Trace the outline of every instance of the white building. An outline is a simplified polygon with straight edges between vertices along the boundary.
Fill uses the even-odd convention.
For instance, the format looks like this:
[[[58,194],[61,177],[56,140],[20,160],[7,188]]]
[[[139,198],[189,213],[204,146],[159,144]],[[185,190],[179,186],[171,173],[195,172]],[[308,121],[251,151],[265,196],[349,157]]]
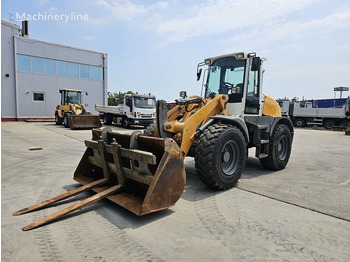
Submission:
[[[23,30],[16,25],[1,20],[1,121],[12,120],[41,119],[53,119],[56,106],[60,103],[60,96],[59,89],[65,88],[82,90],[82,100],[83,104],[88,104],[87,109],[93,114],[97,114],[94,107],[95,104],[107,104],[107,54],[93,51],[86,50],[54,43],[46,42],[29,38],[27,34],[27,26],[23,25]]]

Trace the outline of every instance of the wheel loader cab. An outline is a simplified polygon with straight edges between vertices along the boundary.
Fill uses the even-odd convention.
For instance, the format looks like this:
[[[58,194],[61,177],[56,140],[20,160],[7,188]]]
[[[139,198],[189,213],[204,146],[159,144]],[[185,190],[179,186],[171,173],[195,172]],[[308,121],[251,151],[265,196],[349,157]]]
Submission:
[[[80,105],[81,103],[81,91],[79,90],[74,90],[62,89],[60,90],[61,96],[61,104],[64,105],[72,104],[76,104]]]
[[[206,59],[204,64],[208,65],[208,75],[205,87],[205,98],[213,98],[217,94],[227,94],[229,98],[227,106],[228,111],[228,115],[240,116],[247,115],[262,115],[262,109],[260,106],[262,98],[261,94],[262,66],[261,67],[262,60],[254,54],[237,53],[232,55]]]

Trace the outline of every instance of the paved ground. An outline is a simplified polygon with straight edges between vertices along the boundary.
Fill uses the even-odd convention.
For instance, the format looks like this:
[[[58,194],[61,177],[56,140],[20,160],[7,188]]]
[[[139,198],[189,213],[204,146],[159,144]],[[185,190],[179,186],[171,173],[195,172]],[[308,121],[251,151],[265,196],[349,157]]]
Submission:
[[[248,159],[245,171],[237,187],[226,191],[212,191],[197,179],[192,158],[186,158],[187,185],[182,197],[173,208],[154,214],[138,217],[106,200],[98,202],[49,225],[23,233],[20,228],[93,193],[88,193],[40,211],[16,217],[11,215],[14,211],[77,187],[72,179],[73,173],[85,149],[82,140],[91,138],[91,131],[74,131],[58,127],[51,123],[4,123],[1,127],[2,135],[2,245],[1,249],[2,261],[215,261],[350,261],[350,137],[341,132],[297,129],[291,159],[286,169],[278,172],[271,172],[261,168],[258,161],[252,157]]]

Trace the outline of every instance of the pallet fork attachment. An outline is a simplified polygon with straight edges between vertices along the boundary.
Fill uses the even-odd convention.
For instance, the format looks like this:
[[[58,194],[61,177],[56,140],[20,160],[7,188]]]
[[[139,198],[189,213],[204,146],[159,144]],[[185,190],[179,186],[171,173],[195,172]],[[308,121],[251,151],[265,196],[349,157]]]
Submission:
[[[139,216],[168,208],[174,205],[182,194],[186,181],[184,163],[181,152],[177,144],[170,138],[163,139],[143,136],[135,132],[131,135],[121,134],[114,132],[109,128],[92,129],[93,139],[84,141],[87,148],[74,174],[74,180],[82,184],[83,186],[42,202],[20,210],[12,214],[15,216],[41,209],[59,201],[63,200],[91,189],[97,194],[24,227],[23,231],[30,230],[51,222],[67,214],[84,207],[101,199],[106,198],[134,213]]]

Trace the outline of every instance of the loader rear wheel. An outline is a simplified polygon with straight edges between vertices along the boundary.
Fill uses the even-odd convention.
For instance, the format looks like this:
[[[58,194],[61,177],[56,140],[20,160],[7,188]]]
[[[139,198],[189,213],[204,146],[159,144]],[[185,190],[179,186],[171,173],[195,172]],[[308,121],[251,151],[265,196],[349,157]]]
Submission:
[[[290,157],[292,142],[292,138],[290,130],[287,125],[281,124],[277,124],[270,139],[269,144],[268,157],[260,159],[260,163],[265,167],[269,169],[275,170],[279,170],[284,169],[288,162]]]
[[[70,120],[71,114],[70,113],[66,113],[64,116],[64,120],[63,118],[64,122],[64,126],[67,128],[71,127],[70,126]]]
[[[208,127],[201,136],[195,151],[195,165],[198,175],[203,182],[209,186],[216,189],[225,189],[233,187],[238,181],[244,169],[246,157],[246,143],[242,132],[236,127],[224,124],[215,124]]]

